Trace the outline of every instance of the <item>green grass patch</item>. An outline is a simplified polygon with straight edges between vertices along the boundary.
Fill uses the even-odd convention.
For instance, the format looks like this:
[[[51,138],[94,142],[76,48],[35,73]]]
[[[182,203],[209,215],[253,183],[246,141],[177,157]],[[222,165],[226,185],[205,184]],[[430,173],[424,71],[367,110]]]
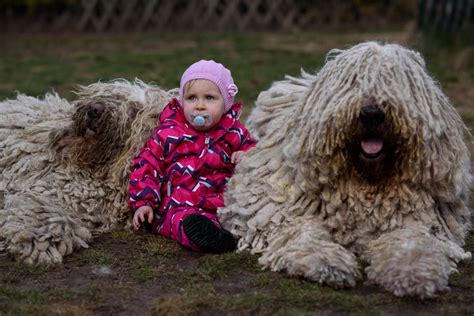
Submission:
[[[263,290],[267,289],[273,292],[273,296],[275,299],[274,304],[278,303],[284,306],[291,306],[292,310],[281,310],[282,315],[290,315],[299,314],[305,311],[328,307],[336,311],[365,313],[366,312],[375,313],[381,304],[387,301],[387,295],[380,293],[362,295],[357,293],[350,289],[341,289],[337,290],[317,283],[304,280],[300,278],[291,277],[284,274],[266,271],[253,276],[251,284]]]
[[[239,253],[234,252],[230,253],[226,253],[221,255],[207,255],[200,259],[198,266],[193,274],[199,276],[203,280],[212,280],[221,279],[237,268],[243,268],[248,271],[255,271],[260,269],[257,265],[257,257],[246,252],[244,253]]]
[[[27,289],[12,287],[0,287],[0,302],[3,300],[11,303],[13,302],[17,303],[18,302],[29,304],[43,304],[51,300],[58,301],[72,300],[72,299],[76,298],[76,294],[73,292],[63,290],[55,289],[51,290]]]
[[[61,268],[61,265],[44,265],[32,266],[25,264],[21,262],[16,262],[10,266],[8,272],[0,276],[1,284],[13,284],[20,283],[26,278],[35,278],[39,279],[43,278],[47,278],[47,274]]]
[[[163,296],[154,300],[150,305],[150,315],[154,316],[169,315],[174,315],[178,316],[191,314],[194,310],[193,302],[188,302],[190,301],[184,299],[180,296]]]
[[[176,294],[169,297],[157,299],[152,305],[152,309],[160,313],[178,303],[184,306],[183,313],[192,314],[202,310],[237,311],[243,313],[257,313],[272,314],[277,313],[292,315],[299,315],[315,309],[329,309],[342,312],[356,312],[362,315],[377,313],[381,305],[387,301],[390,297],[383,293],[360,294],[350,290],[336,290],[329,287],[297,278],[289,277],[284,274],[261,270],[261,267],[257,265],[257,256],[246,253],[233,253],[222,255],[205,255],[200,258],[195,268],[179,269],[166,272],[170,289]],[[246,271],[244,276],[241,271]]]
[[[131,266],[133,269],[133,276],[137,281],[142,282],[149,281],[155,279],[156,277],[164,275],[166,271],[165,266],[161,263],[156,260],[150,260],[149,258],[145,258],[141,257],[142,258],[135,258],[131,260]]]
[[[273,299],[270,295],[251,291],[249,292],[226,295],[218,294],[211,288],[203,286],[185,290],[181,295],[166,296],[161,297],[153,301],[151,305],[152,315],[185,315],[194,314],[201,310],[212,310],[221,312],[236,312],[248,314],[259,312],[267,306],[273,304]]]
[[[9,315],[89,315],[90,313],[87,306],[94,305],[98,305],[104,300],[104,296],[111,292],[115,293],[119,296],[129,296],[128,288],[118,285],[107,285],[103,286],[87,286],[83,288],[75,289],[71,290],[62,288],[50,289],[52,288],[39,289],[8,287],[0,287],[0,314],[4,312]]]
[[[86,308],[86,307],[82,305],[72,304],[63,304],[53,303],[55,304],[33,305],[29,304],[11,305],[5,305],[4,307],[9,307],[8,312],[4,315],[29,315],[44,316],[61,315],[78,316],[82,316],[95,315]],[[0,306],[0,313],[2,310],[2,306]]]
[[[256,33],[193,33],[128,34],[100,35],[34,35],[5,35],[4,40],[9,43],[0,56],[0,99],[15,97],[16,91],[34,96],[40,96],[53,90],[69,100],[76,98],[72,92],[79,85],[119,78],[131,80],[137,77],[146,82],[152,82],[166,88],[178,88],[181,73],[192,63],[202,58],[214,59],[223,63],[230,69],[239,88],[238,100],[242,100],[245,105],[243,119],[247,116],[259,92],[268,88],[273,81],[282,79],[285,74],[297,76],[302,68],[309,72],[315,72],[322,66],[326,54],[330,48],[346,48],[359,42],[370,40],[382,40],[392,42],[404,42],[408,34],[401,32],[384,32],[378,31],[370,33],[327,33],[304,32],[284,34]],[[458,41],[444,38],[428,39],[416,41],[415,47],[420,50],[427,60],[427,68],[441,84],[456,83],[474,79],[474,67],[469,67],[460,71],[451,65],[458,51],[466,46]]]
[[[133,237],[134,235],[133,231],[126,229],[121,229],[119,230],[115,230],[111,232],[110,233],[110,234],[113,239],[126,241]]]
[[[151,304],[151,308],[156,315],[160,314],[171,313],[177,305],[184,315],[197,313],[201,310],[211,310],[249,314],[305,315],[310,311],[321,310],[331,310],[335,312],[349,312],[361,315],[375,315],[380,314],[379,309],[382,304],[388,300],[383,294],[372,294],[368,295],[356,294],[348,290],[335,290],[318,284],[296,279],[283,277],[276,274],[272,286],[266,289],[257,289],[250,287],[239,293],[222,293],[204,280],[187,287],[181,288],[177,294],[167,297],[160,297]]]
[[[176,242],[168,240],[164,238],[156,236],[154,236],[148,240],[143,247],[143,250],[148,254],[160,258],[177,258],[182,254],[183,250]]]
[[[266,306],[270,306],[274,303],[274,299],[270,294],[262,293],[254,291],[248,291],[250,292],[240,293],[224,297],[220,297],[220,301],[219,306],[226,310],[235,311],[246,311],[250,313],[259,311]]]
[[[113,266],[118,264],[118,260],[111,255],[107,253],[102,249],[92,248],[87,249],[83,250],[79,253],[78,261],[83,265],[87,265],[108,266]]]
[[[88,84],[99,80],[106,81],[117,78],[132,80],[137,77],[147,82],[153,82],[165,88],[173,88],[178,87],[181,74],[192,63],[200,59],[214,59],[223,63],[232,71],[234,79],[239,87],[238,99],[250,106],[260,91],[268,88],[272,81],[282,79],[285,74],[298,75],[301,67],[311,71],[319,68],[322,64],[325,52],[321,53],[290,51],[265,47],[265,34],[229,34],[224,33],[195,35],[184,34],[132,35],[125,37],[121,34],[105,38],[101,36],[65,37],[61,38],[61,47],[56,47],[58,38],[43,36],[35,40],[35,45],[31,43],[31,38],[27,35],[10,38],[14,42],[0,57],[0,99],[15,97],[15,90],[35,97],[54,90],[69,99],[75,98],[71,92],[80,84]],[[43,49],[39,49],[36,45],[41,45]]]

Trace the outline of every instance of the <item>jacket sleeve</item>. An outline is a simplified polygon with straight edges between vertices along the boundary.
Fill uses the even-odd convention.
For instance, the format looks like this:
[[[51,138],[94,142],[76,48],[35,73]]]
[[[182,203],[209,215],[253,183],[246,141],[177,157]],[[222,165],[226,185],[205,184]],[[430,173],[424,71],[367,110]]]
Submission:
[[[133,214],[139,207],[146,205],[156,209],[159,205],[161,201],[160,192],[164,174],[164,163],[162,143],[159,137],[159,128],[156,128],[144,147],[134,160],[131,168],[131,172],[129,184],[129,195],[128,204]]]
[[[241,141],[240,146],[238,150],[244,151],[248,151],[248,150],[256,145],[256,142],[252,137],[246,128],[242,125],[241,128],[243,132],[243,136]]]

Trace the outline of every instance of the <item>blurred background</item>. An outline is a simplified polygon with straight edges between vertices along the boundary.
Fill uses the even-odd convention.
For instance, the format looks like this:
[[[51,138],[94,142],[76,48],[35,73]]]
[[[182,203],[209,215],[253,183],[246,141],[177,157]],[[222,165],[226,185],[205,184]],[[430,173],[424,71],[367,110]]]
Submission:
[[[177,87],[182,73],[188,65],[201,58],[214,59],[223,63],[231,70],[240,90],[238,97],[246,103],[245,116],[260,91],[268,88],[273,81],[282,79],[285,74],[298,75],[301,68],[313,73],[321,67],[326,53],[330,48],[345,48],[362,41],[373,40],[398,43],[418,50],[427,58],[428,69],[441,84],[456,105],[464,112],[466,121],[474,122],[474,117],[466,110],[473,107],[474,55],[474,0],[388,0],[384,1],[354,0],[341,1],[333,0],[72,0],[0,0],[0,99],[16,97],[16,91],[37,97],[54,90],[67,99],[74,99],[73,91],[77,85],[120,78],[132,80],[136,77],[169,89]]]

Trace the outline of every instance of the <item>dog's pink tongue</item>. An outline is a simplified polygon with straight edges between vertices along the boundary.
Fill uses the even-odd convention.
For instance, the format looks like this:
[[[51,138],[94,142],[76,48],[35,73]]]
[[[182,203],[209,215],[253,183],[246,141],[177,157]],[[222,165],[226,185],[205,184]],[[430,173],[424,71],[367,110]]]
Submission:
[[[361,143],[362,148],[365,153],[370,154],[376,154],[382,150],[383,145],[383,141],[381,140],[362,140]]]

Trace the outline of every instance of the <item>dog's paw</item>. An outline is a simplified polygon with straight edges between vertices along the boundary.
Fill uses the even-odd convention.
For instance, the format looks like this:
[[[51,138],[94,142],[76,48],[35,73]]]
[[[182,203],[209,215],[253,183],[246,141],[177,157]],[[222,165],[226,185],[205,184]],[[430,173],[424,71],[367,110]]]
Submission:
[[[427,258],[418,258],[420,259],[409,263],[396,263],[384,265],[372,265],[366,268],[368,280],[375,283],[390,292],[399,297],[408,296],[414,296],[422,299],[435,297],[437,292],[444,292],[449,290],[448,283],[449,274],[455,271],[446,261],[440,265],[436,265]]]
[[[336,288],[343,288],[354,287],[357,281],[361,276],[355,256],[341,246],[331,242],[326,242],[325,247],[314,247],[312,252],[304,251],[297,249],[281,249],[271,255],[264,254],[259,260],[259,263],[270,268],[274,271],[284,271],[291,275],[303,276],[307,279]]]
[[[451,274],[456,272],[457,262],[469,259],[470,253],[465,252],[460,246],[451,241],[434,238],[427,233],[419,233],[415,230],[400,230],[390,234],[384,235],[377,240],[370,242],[367,254],[367,258],[370,264],[365,270],[369,281],[377,284],[397,296],[415,296],[422,299],[435,297],[437,293],[449,290],[448,281]]]

